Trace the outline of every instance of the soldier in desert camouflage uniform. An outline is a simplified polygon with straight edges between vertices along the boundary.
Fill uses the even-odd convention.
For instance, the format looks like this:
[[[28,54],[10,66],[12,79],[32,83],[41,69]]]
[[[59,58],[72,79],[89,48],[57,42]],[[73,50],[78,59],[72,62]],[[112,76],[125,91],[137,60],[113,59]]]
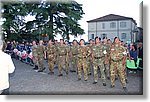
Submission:
[[[48,59],[49,71],[50,71],[49,74],[54,74],[54,64],[55,60],[56,56],[55,58],[56,54],[56,49],[54,45],[53,44],[52,40],[49,40],[47,48],[47,55]]]
[[[38,56],[37,55],[38,63],[38,72],[43,72],[44,68],[45,70],[44,63],[44,57],[46,60],[46,50],[44,44],[43,46],[43,41],[41,40],[40,39],[39,44],[37,48],[37,52]]]
[[[127,54],[126,59],[129,59],[130,58],[130,54],[128,49],[126,45],[122,42],[121,41],[121,46],[122,44],[123,48],[124,46]],[[124,74],[126,83],[128,83],[127,75],[126,70],[126,62],[123,67],[124,67]]]
[[[125,91],[127,90],[126,87],[126,85],[124,73],[124,65],[126,61],[126,51],[124,47],[122,46],[121,45],[118,37],[115,37],[114,42],[111,47],[110,53],[111,61],[110,69],[111,81],[111,87],[114,87],[115,85],[115,79],[116,71],[120,79],[122,86]]]
[[[55,62],[54,61],[56,67],[57,65],[58,67],[58,44],[59,46],[57,39],[56,41],[55,39],[54,44],[56,51]]]
[[[63,76],[62,72],[63,68],[66,72],[66,74],[68,74],[66,68],[66,59],[67,51],[65,43],[64,45],[64,40],[62,39],[60,39],[60,44],[58,46],[58,53],[57,51],[58,55],[58,65],[59,75],[57,76]]]
[[[110,80],[110,44],[108,44],[107,39],[108,38],[104,38],[103,40],[103,44],[105,51],[106,49],[107,54],[105,56],[104,62],[105,72],[108,80],[109,78]]]
[[[103,86],[106,86],[106,81],[105,74],[104,69],[105,71],[104,66],[104,62],[106,52],[107,53],[105,49],[104,50],[104,46],[100,43],[100,38],[99,37],[95,37],[95,44],[92,48],[92,56],[93,62],[94,76],[94,80],[93,84],[96,84],[98,80],[98,68],[100,68],[101,76],[103,82]]]
[[[83,39],[81,39],[80,42],[80,47],[79,45],[77,52],[78,50],[78,58],[77,62],[78,74],[78,80],[81,80],[82,74],[82,69],[83,67],[84,76],[84,80],[87,81],[88,79],[87,66],[87,58],[86,60],[87,56],[89,56],[91,52],[90,51],[88,47],[83,43],[85,43]]]
[[[91,75],[91,70],[92,58],[91,53],[87,58],[87,67],[88,75]],[[89,43],[87,46],[91,51],[90,52],[92,51],[93,43],[92,39],[91,38],[89,41],[90,45]]]
[[[78,44],[77,40],[73,40],[73,45],[71,47],[70,55],[71,55],[72,69],[71,68],[70,72],[76,72],[77,70],[77,54],[78,54],[77,50],[79,45]]]
[[[37,46],[35,41],[33,41],[32,44],[33,45],[32,48],[32,54],[33,58],[32,59],[34,64],[34,68],[32,69],[38,69],[38,62],[37,55],[38,57],[37,50]]]
[[[69,69],[70,59],[69,60],[70,56],[70,46],[68,41],[66,39],[65,43],[67,52],[66,57],[66,73],[68,74]]]

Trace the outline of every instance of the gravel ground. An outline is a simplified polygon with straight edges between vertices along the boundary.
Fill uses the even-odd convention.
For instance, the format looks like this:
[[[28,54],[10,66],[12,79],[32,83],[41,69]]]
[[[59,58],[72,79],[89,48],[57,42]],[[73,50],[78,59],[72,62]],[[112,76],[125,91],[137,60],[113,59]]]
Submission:
[[[136,94],[140,95],[143,94],[143,78],[142,71],[137,71],[137,73],[128,73],[128,79],[129,83],[127,84],[127,88],[128,92],[127,93],[122,89],[121,85],[120,80],[116,80],[114,88],[110,88],[110,80],[107,80],[106,85],[107,83],[107,87],[102,85],[102,81],[103,80],[99,79],[97,84],[92,84],[93,82],[93,75],[89,76],[89,77],[88,81],[84,81],[83,77],[82,80],[78,81],[77,79],[77,75],[76,73],[72,73],[70,72],[67,76],[64,71],[62,77],[58,77],[58,70],[56,67],[54,70],[54,75],[50,75],[49,76],[48,71],[49,73],[47,63],[45,60],[46,71],[45,69],[44,72],[40,72],[40,73],[35,70],[32,69],[32,66],[28,65],[17,60],[13,59],[16,69],[14,73],[10,75],[10,94],[17,95],[21,94],[22,95],[28,95],[33,94],[31,95],[42,94],[63,94],[67,95],[78,94],[83,94],[83,95],[87,94],[111,95],[121,95],[132,94],[136,95]]]

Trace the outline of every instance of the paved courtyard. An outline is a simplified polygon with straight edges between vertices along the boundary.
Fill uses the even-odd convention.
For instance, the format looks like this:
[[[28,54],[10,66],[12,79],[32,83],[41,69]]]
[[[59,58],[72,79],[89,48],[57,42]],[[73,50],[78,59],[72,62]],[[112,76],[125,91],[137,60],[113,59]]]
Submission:
[[[83,77],[82,80],[78,81],[77,79],[77,75],[76,73],[72,73],[70,72],[67,76],[64,71],[62,77],[58,77],[58,70],[56,67],[54,70],[54,75],[49,75],[48,72],[48,66],[46,60],[45,62],[46,70],[43,71],[45,72],[40,72],[40,73],[35,70],[33,70],[32,66],[26,64],[21,62],[18,60],[13,59],[13,61],[16,67],[16,69],[14,73],[10,75],[10,94],[23,94],[21,95],[31,94],[35,95],[36,94],[70,94],[96,94],[105,95],[128,94],[142,94],[143,92],[143,77],[142,73],[144,72],[138,70],[137,73],[128,73],[128,79],[129,83],[127,85],[128,92],[126,94],[124,91],[121,86],[120,79],[116,80],[114,88],[110,88],[110,80],[107,80],[107,86],[103,86],[102,84],[102,80],[100,79],[99,79],[97,84],[92,84],[93,82],[93,75],[89,76],[89,77],[88,81],[84,81]]]

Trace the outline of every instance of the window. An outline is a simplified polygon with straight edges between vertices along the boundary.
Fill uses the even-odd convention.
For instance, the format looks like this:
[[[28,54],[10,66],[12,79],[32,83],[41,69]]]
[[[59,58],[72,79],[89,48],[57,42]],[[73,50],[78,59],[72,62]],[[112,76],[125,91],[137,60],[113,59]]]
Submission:
[[[116,28],[116,23],[115,22],[111,22],[110,24],[110,28]]]
[[[122,33],[121,35],[121,39],[126,39],[126,33]]]
[[[94,39],[94,34],[91,34],[91,39]]]
[[[102,29],[105,29],[105,23],[102,23]]]
[[[107,34],[101,34],[101,39],[108,37],[107,36]]]
[[[120,22],[120,26],[121,28],[125,28],[126,26],[126,22]]]

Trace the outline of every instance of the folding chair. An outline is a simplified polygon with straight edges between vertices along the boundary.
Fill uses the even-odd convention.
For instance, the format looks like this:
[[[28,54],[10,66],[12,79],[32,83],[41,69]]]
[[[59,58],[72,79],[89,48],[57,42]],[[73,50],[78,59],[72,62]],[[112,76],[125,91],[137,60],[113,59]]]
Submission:
[[[138,67],[134,65],[136,64],[135,63],[134,60],[126,60],[127,73],[128,76],[128,71],[130,73],[128,70],[138,73],[137,72]]]
[[[139,67],[135,66],[135,64],[134,60],[126,60],[126,64],[128,69],[134,70],[138,68]]]

